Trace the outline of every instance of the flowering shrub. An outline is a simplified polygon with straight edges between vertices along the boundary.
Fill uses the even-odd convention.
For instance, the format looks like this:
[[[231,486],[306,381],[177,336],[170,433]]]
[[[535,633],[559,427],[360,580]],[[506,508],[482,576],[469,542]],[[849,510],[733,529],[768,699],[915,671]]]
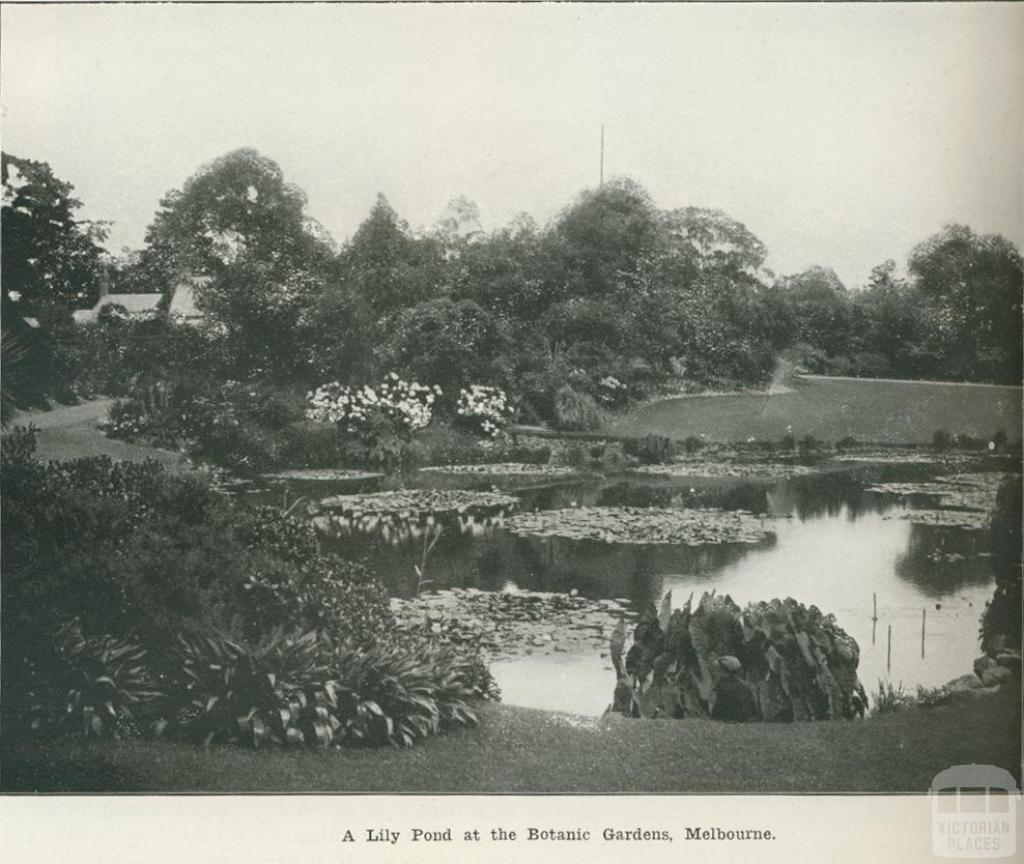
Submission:
[[[628,387],[612,375],[608,375],[597,382],[597,397],[604,404],[609,407],[621,405],[628,399]]]
[[[482,385],[473,385],[467,390],[462,388],[457,405],[457,420],[460,425],[475,433],[489,436],[495,438],[513,420],[513,410],[508,401],[506,394],[499,388]]]
[[[430,387],[413,382],[407,382],[390,372],[376,389],[369,386],[351,387],[335,382],[322,386],[309,395],[310,406],[306,413],[307,418],[319,422],[331,422],[352,433],[364,436],[376,436],[384,419],[395,433],[405,436],[430,424],[433,402],[442,392],[439,386]]]

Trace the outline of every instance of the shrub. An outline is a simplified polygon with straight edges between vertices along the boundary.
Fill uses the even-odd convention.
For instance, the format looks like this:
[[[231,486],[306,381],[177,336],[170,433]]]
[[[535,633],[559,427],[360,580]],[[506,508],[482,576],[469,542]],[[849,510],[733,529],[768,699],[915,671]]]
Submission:
[[[952,445],[953,439],[949,432],[945,430],[937,430],[933,435],[931,445],[934,450],[938,452],[943,452],[949,449]]]
[[[592,431],[600,428],[604,422],[604,415],[596,402],[590,395],[575,389],[569,385],[565,385],[555,394],[554,415],[554,424],[556,428],[566,431]]]
[[[514,413],[504,392],[499,388],[480,385],[471,385],[470,390],[462,389],[457,403],[455,420],[457,425],[474,434],[487,436],[494,438],[512,422]]]
[[[339,648],[313,633],[287,638],[279,634],[254,648],[214,636],[180,640],[170,690],[168,729],[174,734],[207,744],[220,741],[256,747],[263,743],[349,746],[412,745],[417,740],[449,728],[474,724],[476,719],[469,702],[489,696],[480,686],[479,658],[466,659],[425,642],[395,643],[366,650]]]
[[[968,433],[960,433],[954,437],[954,443],[957,449],[978,451],[986,448],[988,443],[986,440]]]
[[[705,442],[701,437],[690,435],[685,438],[683,442],[683,448],[686,453],[691,455],[700,451],[705,446]]]
[[[850,436],[846,436],[836,441],[836,449],[841,452],[859,447],[859,443],[856,438]]]
[[[614,698],[618,709],[644,716],[709,717],[731,720],[796,721],[850,719],[864,713],[867,700],[856,673],[860,653],[856,642],[837,625],[833,616],[825,616],[814,606],[806,607],[791,599],[748,604],[742,611],[729,596],[721,596],[706,592],[694,609],[692,602],[672,611],[664,602],[660,613],[651,605],[642,611],[628,652],[622,658],[623,640],[613,635],[609,649],[626,699]]]
[[[795,438],[791,433],[788,433],[780,439],[779,444],[781,450],[788,451],[793,451],[797,449],[797,442]]]
[[[406,436],[429,425],[435,398],[442,393],[439,387],[429,387],[400,379],[395,373],[390,373],[376,389],[366,386],[355,388],[336,382],[322,386],[310,395],[307,417],[313,421],[334,423],[348,432],[362,436],[377,437],[380,433],[381,427],[386,422],[395,434]]]
[[[31,643],[76,616],[88,632],[167,643],[173,633],[215,628],[234,635],[254,638],[278,623],[318,627],[361,643],[388,624],[387,596],[370,571],[323,551],[311,527],[270,508],[249,509],[214,491],[203,477],[172,475],[156,463],[115,463],[105,457],[47,464],[14,459],[8,446],[3,457],[2,581],[5,646],[19,646],[31,653]],[[274,585],[280,593],[262,591]]]
[[[145,717],[160,695],[146,668],[146,650],[140,645],[111,637],[85,638],[78,622],[74,621],[60,629],[53,639],[51,651],[33,660],[25,659],[30,722],[32,731],[37,734],[70,734],[88,737],[123,737],[138,733],[137,721]]]
[[[667,437],[650,434],[640,438],[627,439],[623,443],[623,449],[626,454],[636,457],[641,464],[662,464],[672,461],[672,442]]]
[[[621,407],[629,401],[629,387],[610,374],[597,381],[596,388],[597,396],[601,403],[610,408]]]
[[[914,706],[916,702],[915,696],[904,689],[902,682],[895,686],[890,682],[880,680],[878,690],[871,694],[872,712],[874,716],[896,712]]]

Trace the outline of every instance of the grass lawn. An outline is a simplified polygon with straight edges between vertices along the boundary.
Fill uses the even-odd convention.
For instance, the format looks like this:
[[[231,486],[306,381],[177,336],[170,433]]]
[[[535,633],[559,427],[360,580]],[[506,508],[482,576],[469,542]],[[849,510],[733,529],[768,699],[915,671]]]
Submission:
[[[640,792],[726,793],[925,792],[935,773],[952,765],[974,762],[1007,767],[1020,780],[1020,687],[1006,686],[996,696],[930,709],[909,709],[867,721],[794,724],[730,724],[707,721],[644,721],[615,717],[599,722],[501,705],[485,706],[479,727],[433,739],[411,749],[318,752],[219,748],[208,750],[166,742],[68,743],[47,746],[3,744],[2,791],[205,792],[635,793]]]
[[[676,439],[705,434],[713,441],[740,441],[750,437],[778,439],[787,433],[788,426],[797,438],[809,434],[829,443],[850,435],[863,442],[907,443],[927,443],[937,429],[988,437],[1002,428],[1012,442],[1021,440],[1022,391],[1019,387],[803,376],[791,392],[766,396],[758,394],[686,397],[664,400],[641,406],[609,428],[615,433],[640,435],[652,433]]]
[[[42,461],[71,459],[106,455],[116,460],[137,461],[156,459],[170,469],[181,470],[189,468],[188,462],[182,454],[147,446],[138,445],[106,437],[97,426],[98,422],[106,417],[113,400],[104,398],[92,400],[71,406],[59,405],[48,411],[30,411],[18,413],[11,426],[34,426],[38,429],[36,457]]]

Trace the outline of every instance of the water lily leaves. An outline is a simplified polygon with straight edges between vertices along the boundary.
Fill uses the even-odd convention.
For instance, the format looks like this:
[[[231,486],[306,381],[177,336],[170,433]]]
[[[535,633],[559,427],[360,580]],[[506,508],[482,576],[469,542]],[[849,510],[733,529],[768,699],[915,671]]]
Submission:
[[[581,507],[516,514],[506,522],[506,527],[515,534],[540,537],[559,537],[574,540],[592,540],[609,543],[653,545],[663,544],[697,546],[725,543],[758,543],[771,535],[767,521],[745,511],[710,508],[678,509],[615,507]]]
[[[816,472],[810,467],[786,463],[769,462],[713,461],[690,459],[668,464],[639,465],[634,470],[639,473],[676,477],[705,477],[718,478],[722,477],[745,478],[785,478],[810,475]]]
[[[580,470],[569,466],[546,464],[520,463],[484,463],[480,464],[428,466],[419,469],[421,473],[449,474],[458,475],[507,476],[550,476],[563,477],[579,474]]]
[[[910,520],[915,523],[947,527],[957,527],[969,530],[982,530],[987,528],[991,515],[995,509],[998,489],[1006,474],[1002,472],[984,472],[971,474],[955,474],[939,477],[933,481],[916,483],[889,483],[870,486],[866,491],[903,497],[915,495],[924,496],[934,499],[937,505],[936,509],[922,509],[914,508],[889,513],[886,518]]]

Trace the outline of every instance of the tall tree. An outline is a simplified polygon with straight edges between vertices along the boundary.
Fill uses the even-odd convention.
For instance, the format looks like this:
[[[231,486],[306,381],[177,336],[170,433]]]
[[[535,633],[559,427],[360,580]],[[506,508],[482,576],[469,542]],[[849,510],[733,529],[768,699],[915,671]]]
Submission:
[[[406,222],[400,218],[383,194],[379,194],[367,218],[359,227],[341,254],[342,269],[351,289],[367,306],[377,318],[440,295],[443,291],[445,280],[443,247],[435,238],[414,236]]]
[[[103,276],[104,252],[99,244],[105,239],[107,231],[105,224],[77,218],[76,213],[81,206],[70,183],[57,178],[48,164],[3,153],[0,159],[0,174],[2,178],[2,212],[0,216],[2,255],[0,278],[7,296],[18,299],[18,308],[22,315],[39,315],[52,308],[67,310],[89,307],[96,302]]]
[[[274,161],[246,147],[227,154],[204,166],[179,189],[168,192],[146,234],[146,246],[137,265],[155,279],[154,289],[168,294],[183,277],[217,277],[243,257],[283,272],[315,269],[333,256],[332,243],[320,225],[303,213],[307,198],[301,190],[285,181],[280,167]]]
[[[1022,261],[1021,254],[1010,241],[999,235],[977,235],[967,225],[950,225],[914,248],[909,258],[908,267],[916,288],[928,302],[930,338],[941,363],[940,371],[943,376],[973,380],[1020,384],[1021,378]]]

